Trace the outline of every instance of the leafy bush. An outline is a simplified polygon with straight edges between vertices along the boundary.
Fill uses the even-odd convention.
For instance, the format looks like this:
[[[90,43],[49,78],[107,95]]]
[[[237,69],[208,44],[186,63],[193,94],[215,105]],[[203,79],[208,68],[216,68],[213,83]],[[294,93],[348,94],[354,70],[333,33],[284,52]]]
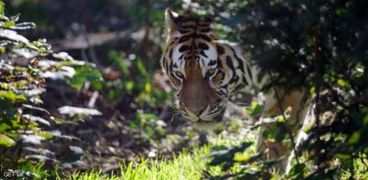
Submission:
[[[233,147],[217,147],[213,148],[211,155],[212,159],[209,164],[211,166],[221,166],[221,169],[224,173],[218,176],[213,177],[211,178],[218,179],[230,178],[245,179],[270,179],[273,177],[278,177],[276,173],[273,170],[274,165],[279,161],[278,159],[272,160],[263,161],[261,157],[263,156],[265,152],[258,152],[254,154],[250,155],[252,152],[249,150],[253,142],[243,142],[241,145]]]
[[[111,101],[117,101],[119,98],[129,96],[135,96],[134,102],[140,104],[139,107],[145,107],[154,108],[161,103],[163,103],[170,95],[169,93],[153,88],[153,79],[154,69],[150,69],[146,68],[144,64],[142,59],[132,54],[128,57],[125,57],[125,54],[114,51],[110,51],[108,54],[108,59],[115,65],[119,71],[119,79],[115,79],[105,82],[105,90],[107,90],[107,98]]]
[[[46,91],[47,79],[64,80],[68,82],[73,86],[80,87],[81,81],[89,80],[98,78],[100,74],[89,73],[92,69],[83,62],[75,60],[66,53],[53,53],[50,45],[44,40],[31,41],[18,33],[21,31],[31,29],[36,26],[32,23],[18,23],[19,15],[9,17],[4,15],[4,4],[0,2],[0,78],[0,172],[19,172],[22,178],[26,175],[33,176],[45,176],[47,175],[43,173],[39,175],[25,171],[32,171],[40,173],[39,168],[44,165],[59,164],[61,168],[73,166],[73,162],[78,161],[83,152],[80,148],[66,144],[71,158],[72,154],[76,157],[72,160],[63,160],[52,150],[48,148],[55,148],[50,143],[57,147],[57,142],[67,142],[76,138],[64,135],[55,129],[56,124],[62,122],[67,122],[59,118],[55,118],[48,110],[42,107],[43,101],[41,97]],[[83,73],[88,74],[85,79],[81,79]],[[52,175],[50,172],[47,176]]]
[[[348,1],[338,0],[316,1],[274,0],[276,1],[225,1],[221,2],[203,1],[193,8],[196,12],[213,16],[218,24],[223,24],[228,27],[222,29],[234,29],[234,31],[224,31],[221,35],[239,42],[245,52],[249,53],[252,61],[262,67],[266,73],[273,75],[273,80],[269,86],[280,86],[287,89],[294,89],[307,88],[314,97],[315,109],[313,113],[316,118],[312,127],[308,129],[309,137],[301,146],[296,156],[300,161],[294,163],[288,178],[294,179],[303,178],[326,178],[336,176],[340,172],[345,171],[351,173],[351,178],[355,178],[354,170],[358,168],[356,160],[365,158],[368,152],[367,131],[368,82],[367,41],[368,14],[365,8],[368,5],[366,1]],[[287,135],[282,135],[282,131],[277,131],[286,124],[276,120],[278,124],[269,138],[275,138],[280,142],[291,138]],[[278,140],[276,136],[283,137]]]

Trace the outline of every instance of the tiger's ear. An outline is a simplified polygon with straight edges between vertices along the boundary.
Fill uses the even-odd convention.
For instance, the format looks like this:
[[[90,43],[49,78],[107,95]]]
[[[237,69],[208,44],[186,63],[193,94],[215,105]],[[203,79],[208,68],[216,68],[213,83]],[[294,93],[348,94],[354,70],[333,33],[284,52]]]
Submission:
[[[173,11],[169,8],[167,8],[165,12],[165,21],[167,28],[168,28],[170,33],[176,31],[176,30],[178,26],[177,24],[179,16],[178,13],[177,13]]]

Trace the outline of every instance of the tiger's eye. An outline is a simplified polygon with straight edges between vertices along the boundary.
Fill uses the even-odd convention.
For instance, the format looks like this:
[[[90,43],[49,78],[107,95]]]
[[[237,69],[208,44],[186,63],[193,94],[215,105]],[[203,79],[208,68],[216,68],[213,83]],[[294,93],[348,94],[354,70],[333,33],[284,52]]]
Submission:
[[[208,73],[212,75],[213,74],[215,73],[216,69],[210,69],[209,68]]]
[[[181,78],[183,77],[183,73],[181,71],[177,71],[175,72],[176,76],[177,76]]]

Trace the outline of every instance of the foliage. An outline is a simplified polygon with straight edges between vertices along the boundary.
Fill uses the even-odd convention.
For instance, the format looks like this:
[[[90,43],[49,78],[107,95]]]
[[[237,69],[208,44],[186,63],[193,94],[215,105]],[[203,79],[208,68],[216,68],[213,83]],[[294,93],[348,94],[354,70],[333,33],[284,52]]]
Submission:
[[[160,139],[167,134],[166,130],[165,129],[166,123],[161,120],[154,114],[149,113],[145,113],[141,110],[138,110],[136,114],[136,121],[132,121],[130,124],[130,129],[131,127],[132,131],[138,131],[135,133],[139,134],[140,138],[139,137],[140,140],[149,141],[156,140],[156,141]]]
[[[54,120],[56,119],[48,110],[42,107],[43,101],[41,97],[46,91],[47,79],[62,80],[67,80],[75,85],[75,79],[74,75],[78,75],[79,71],[83,71],[84,62],[75,60],[66,53],[53,53],[50,45],[44,40],[30,41],[18,32],[36,27],[33,23],[18,23],[19,16],[15,16],[9,17],[4,15],[4,4],[0,1],[0,53],[1,51],[0,69],[0,172],[9,172],[13,171],[22,172],[21,175],[44,177],[48,174],[40,173],[40,169],[44,165],[37,162],[48,164],[59,164],[62,169],[65,166],[70,166],[81,157],[80,148],[75,146],[67,146],[70,150],[70,155],[77,155],[74,160],[63,161],[55,151],[48,149],[51,147],[50,142],[56,147],[60,141],[64,143],[76,138],[70,136],[66,136],[55,130],[56,124]]]
[[[153,87],[153,69],[149,69],[143,64],[143,60],[132,53],[127,59],[124,54],[113,51],[109,51],[108,56],[109,60],[114,64],[112,65],[117,65],[120,75],[120,79],[115,79],[105,82],[105,90],[107,90],[107,98],[111,101],[117,101],[119,98],[134,95],[135,97],[134,102],[140,104],[139,107],[149,107],[153,108],[162,103],[168,98],[170,94],[157,89]]]
[[[212,159],[209,164],[211,166],[216,166],[220,165],[223,172],[227,172],[220,175],[211,177],[213,179],[224,179],[228,178],[245,179],[270,179],[273,177],[277,177],[277,172],[276,174],[273,170],[274,165],[280,160],[269,160],[265,161],[261,159],[265,152],[258,152],[253,155],[250,151],[245,151],[254,143],[250,142],[243,142],[241,145],[233,147],[228,148],[220,147],[215,147],[211,155]]]
[[[210,15],[215,23],[214,27],[222,38],[239,42],[244,52],[249,53],[252,61],[258,64],[269,74],[273,75],[273,81],[267,88],[279,86],[289,89],[308,89],[314,97],[316,122],[314,126],[304,130],[311,135],[300,147],[296,156],[301,161],[293,163],[288,179],[334,177],[351,178],[365,178],[367,146],[368,99],[367,54],[367,4],[364,0],[352,1],[337,0],[317,1],[284,0],[262,1],[225,0],[221,1],[181,1],[177,0],[145,1],[141,0],[127,1],[103,1],[91,0],[91,5],[81,11],[73,11],[76,4],[85,4],[85,1],[65,1],[69,8],[64,12],[64,6],[57,7],[59,2],[45,3],[38,1],[18,0],[5,2],[14,4],[9,12],[20,12],[31,20],[39,20],[38,24],[47,35],[55,38],[66,37],[74,33],[71,29],[80,33],[81,28],[75,28],[74,23],[84,20],[80,26],[86,26],[88,31],[115,30],[144,28],[145,36],[138,46],[134,43],[125,50],[108,48],[107,52],[97,53],[97,66],[75,60],[66,53],[52,53],[51,48],[44,40],[30,41],[22,35],[21,31],[36,26],[32,23],[17,23],[19,16],[8,17],[4,15],[4,6],[0,6],[1,18],[0,39],[0,119],[0,142],[2,155],[0,171],[7,168],[17,168],[43,175],[39,165],[33,166],[36,159],[46,159],[45,165],[56,162],[55,151],[46,151],[48,142],[65,143],[70,148],[59,131],[55,131],[55,124],[71,122],[52,116],[47,108],[43,108],[42,97],[50,80],[56,80],[60,88],[66,84],[77,90],[79,96],[90,97],[91,91],[99,96],[95,106],[104,111],[104,119],[113,119],[117,113],[128,130],[129,136],[133,135],[134,144],[141,145],[144,141],[155,147],[171,128],[165,128],[167,121],[162,121],[161,113],[172,94],[162,88],[157,88],[153,81],[159,57],[148,55],[157,53],[153,47],[159,47],[163,26],[163,10],[168,6],[177,10],[191,6],[192,10],[201,15]],[[254,153],[249,144],[245,143],[232,148],[225,146],[214,148],[212,166],[203,172],[203,162],[187,160],[176,162],[177,158],[172,161],[141,161],[142,165],[130,164],[124,167],[122,171],[131,178],[144,177],[148,174],[154,177],[170,177],[182,172],[182,166],[190,172],[187,178],[201,178],[210,176],[214,178],[229,177],[240,178],[249,177],[264,178],[268,177],[279,178],[272,170],[274,163],[278,160],[262,161],[260,157],[263,152]],[[263,137],[282,142],[293,148],[290,140],[296,134],[287,134],[287,116],[267,117],[264,123],[276,123],[275,128],[262,132]],[[58,110],[61,115],[70,114],[79,120],[85,113],[100,114],[100,112],[84,108],[67,106]],[[109,178],[101,172],[77,173],[73,178]],[[257,117],[262,111],[262,107],[254,102],[244,109],[251,115]],[[50,11],[63,8],[63,16],[54,16]],[[76,151],[69,157],[81,157],[78,148],[70,147]],[[147,39],[154,39],[154,45],[148,43]],[[27,142],[40,143],[32,146]],[[58,22],[52,26],[47,22]],[[198,166],[202,166],[196,170],[190,169]],[[104,121],[98,121],[102,127]],[[113,111],[114,116],[107,116]],[[257,124],[256,128],[265,124]]]
[[[55,122],[58,126],[58,132],[65,132],[72,133],[78,137],[85,130],[95,132],[89,137],[83,137],[81,144],[87,148],[84,158],[95,152],[101,153],[95,146],[104,146],[104,144],[96,143],[94,137],[110,136],[102,142],[114,146],[119,143],[133,142],[124,149],[125,145],[119,146],[119,152],[125,152],[129,148],[135,148],[135,153],[143,153],[147,146],[156,147],[159,142],[166,134],[165,123],[159,115],[165,107],[170,95],[168,87],[163,92],[154,80],[159,62],[156,57],[144,56],[149,53],[158,54],[159,44],[148,45],[143,41],[131,43],[133,44],[140,43],[147,47],[147,52],[140,49],[144,48],[121,49],[116,47],[100,48],[88,47],[85,54],[81,53],[82,59],[95,61],[96,65],[77,61],[76,65],[64,64],[62,66],[72,66],[73,69],[66,68],[59,74],[52,73],[46,74],[48,78],[57,80],[49,84],[44,100],[47,109],[55,110],[64,117],[72,116],[74,121],[66,121],[60,118],[54,118]],[[93,0],[89,1],[91,6],[85,7],[82,13],[75,15],[75,7],[86,2],[78,1],[59,2],[41,1],[21,1],[7,1],[7,12],[24,14],[31,20],[37,22],[38,28],[36,32],[26,33],[32,37],[49,37],[50,42],[55,43],[62,36],[80,35],[84,36],[93,31],[97,33],[101,31],[116,31],[135,30],[142,27],[162,24],[164,8],[155,8],[145,5],[145,1],[122,2],[113,0],[104,2]],[[96,118],[89,118],[87,123],[75,124],[86,114],[101,114],[90,109],[66,106],[59,109],[61,102],[70,105],[76,103],[80,106],[88,105],[100,110],[102,115]],[[85,166],[92,167],[102,164],[94,162]],[[68,55],[63,53],[59,55],[67,59],[73,59]],[[63,12],[60,16],[53,16],[54,11]],[[162,6],[162,2],[157,3],[150,0],[151,4]],[[78,53],[69,52],[74,57],[78,57]],[[28,15],[32,10],[37,11],[33,15]],[[93,120],[98,122],[98,127],[94,126]],[[90,50],[98,52],[91,56]],[[105,132],[106,127],[114,132]],[[157,52],[153,51],[152,46],[156,46]],[[84,20],[94,22],[83,24]],[[145,12],[153,16],[145,16]],[[152,37],[144,37],[144,41],[150,38]],[[91,144],[85,145],[92,139]],[[59,49],[58,42],[55,49]],[[112,140],[113,135],[118,138]],[[69,125],[63,125],[59,123],[66,123]],[[82,110],[84,115],[79,115]],[[104,132],[94,133],[99,130]],[[67,88],[66,84],[73,88]],[[105,146],[104,150],[110,150]],[[78,29],[83,26],[84,30]],[[123,37],[124,41],[129,38]],[[130,36],[131,32],[125,35]],[[49,21],[56,22],[50,24]],[[133,20],[137,22],[129,22]],[[96,156],[92,158],[100,158]]]
[[[333,176],[342,171],[350,172],[353,178],[357,164],[353,161],[366,156],[368,145],[366,137],[368,127],[366,123],[368,102],[367,53],[367,29],[368,25],[366,19],[368,15],[364,7],[368,5],[366,1],[346,1],[342,0],[320,1],[301,1],[289,0],[277,1],[234,1],[214,2],[210,1],[200,2],[198,7],[193,10],[197,12],[204,12],[212,16],[219,14],[214,20],[236,30],[225,34],[231,39],[239,39],[244,52],[249,53],[252,61],[262,67],[265,73],[272,75],[273,82],[266,88],[278,86],[288,89],[296,89],[305,88],[310,90],[311,94],[315,97],[314,101],[316,105],[314,113],[316,119],[312,128],[308,131],[309,137],[300,148],[301,153],[297,153],[297,158],[306,153],[310,156],[304,156],[305,162],[295,162],[289,178],[324,178]],[[287,131],[280,131],[274,134],[287,133]],[[286,134],[283,139],[291,139]],[[314,164],[317,168],[312,168],[309,164]]]
[[[67,79],[67,83],[72,87],[78,90],[82,90],[81,89],[86,82],[89,82],[91,85],[91,89],[94,90],[101,90],[103,86],[103,84],[101,80],[102,75],[100,71],[99,71],[90,64],[88,64],[84,66],[79,66],[75,68],[75,75],[72,77]]]

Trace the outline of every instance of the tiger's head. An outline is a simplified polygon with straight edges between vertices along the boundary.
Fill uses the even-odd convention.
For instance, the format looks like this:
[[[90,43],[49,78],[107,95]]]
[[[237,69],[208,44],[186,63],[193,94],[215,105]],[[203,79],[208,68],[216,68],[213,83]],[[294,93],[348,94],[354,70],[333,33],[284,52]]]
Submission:
[[[191,121],[194,126],[201,129],[210,129],[222,122],[224,113],[226,109],[227,100],[230,93],[226,84],[228,83],[230,74],[226,73],[226,68],[224,67],[227,62],[218,58],[224,49],[217,42],[217,36],[211,29],[211,24],[209,19],[202,19],[185,15],[180,15],[167,8],[165,15],[166,26],[168,30],[166,43],[166,47],[161,59],[161,65],[165,73],[169,78],[175,90],[180,111],[183,117]]]

